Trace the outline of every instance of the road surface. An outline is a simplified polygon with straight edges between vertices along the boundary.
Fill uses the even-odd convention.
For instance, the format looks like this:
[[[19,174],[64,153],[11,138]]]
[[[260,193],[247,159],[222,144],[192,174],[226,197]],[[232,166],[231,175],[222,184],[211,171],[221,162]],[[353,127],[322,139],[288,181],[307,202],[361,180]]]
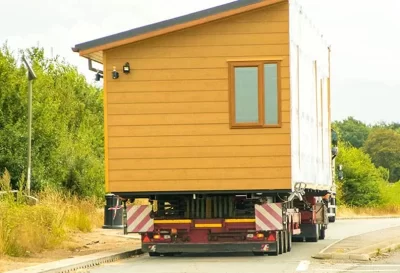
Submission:
[[[386,266],[382,260],[378,261],[371,265],[365,264],[354,264],[335,262],[335,264],[330,263],[320,260],[313,260],[311,256],[336,241],[346,237],[381,229],[400,225],[400,219],[369,219],[367,220],[339,220],[334,224],[330,225],[326,235],[326,239],[315,243],[294,243],[292,252],[281,255],[277,257],[270,256],[256,257],[252,255],[238,254],[214,255],[209,254],[199,255],[186,255],[174,257],[150,257],[146,255],[136,258],[127,259],[90,269],[94,273],[119,272],[162,273],[198,273],[219,272],[217,273],[270,272],[276,273],[283,272],[383,272],[400,272],[400,256],[394,256],[384,261],[388,263]],[[375,266],[378,262],[380,267]]]

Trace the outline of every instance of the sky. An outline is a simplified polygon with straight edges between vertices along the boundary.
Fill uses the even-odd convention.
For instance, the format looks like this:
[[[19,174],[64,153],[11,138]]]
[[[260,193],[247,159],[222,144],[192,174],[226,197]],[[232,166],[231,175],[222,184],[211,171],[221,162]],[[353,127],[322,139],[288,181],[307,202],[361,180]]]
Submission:
[[[332,48],[332,119],[341,120],[351,116],[367,123],[384,122],[400,122],[400,110],[398,115],[396,110],[400,100],[400,76],[398,78],[400,57],[400,0],[297,0],[303,7],[305,12],[322,32]],[[94,73],[88,70],[87,60],[72,52],[71,47],[77,44],[130,29],[226,3],[233,0],[148,0],[144,1],[134,0],[62,0],[0,0],[0,45],[6,42],[13,51],[20,49],[38,45],[44,48],[48,55],[59,55],[77,67],[79,71],[87,77],[90,82],[94,83]]]

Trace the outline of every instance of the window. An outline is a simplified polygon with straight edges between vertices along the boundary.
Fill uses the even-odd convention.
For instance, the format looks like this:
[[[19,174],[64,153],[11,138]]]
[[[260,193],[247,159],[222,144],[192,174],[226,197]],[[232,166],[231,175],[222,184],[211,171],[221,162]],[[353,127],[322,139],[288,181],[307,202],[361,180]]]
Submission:
[[[280,67],[279,62],[266,62],[234,62],[230,63],[230,119],[232,128],[251,127],[280,127],[281,120],[280,109],[280,98],[279,81],[280,77],[279,69]]]

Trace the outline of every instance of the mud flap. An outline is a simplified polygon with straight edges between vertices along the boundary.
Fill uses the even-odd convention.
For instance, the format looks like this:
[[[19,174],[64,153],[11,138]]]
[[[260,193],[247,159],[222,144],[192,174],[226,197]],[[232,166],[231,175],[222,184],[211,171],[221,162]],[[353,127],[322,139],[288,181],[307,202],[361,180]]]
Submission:
[[[324,203],[320,202],[322,203],[317,203],[315,204],[316,208],[316,223],[319,224],[324,225],[328,224],[328,211],[327,207]]]

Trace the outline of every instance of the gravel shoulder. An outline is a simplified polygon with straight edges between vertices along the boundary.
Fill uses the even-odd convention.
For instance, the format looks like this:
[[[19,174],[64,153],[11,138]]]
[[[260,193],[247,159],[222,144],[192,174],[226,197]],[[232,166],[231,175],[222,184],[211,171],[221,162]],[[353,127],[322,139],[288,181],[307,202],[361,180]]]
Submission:
[[[44,263],[80,256],[87,255],[103,251],[110,250],[121,247],[136,247],[140,241],[139,239],[131,236],[122,236],[122,230],[110,230],[98,228],[89,233],[78,233],[71,234],[70,239],[57,249],[44,251],[42,253],[32,254],[27,257],[0,257],[0,272],[5,272]]]

